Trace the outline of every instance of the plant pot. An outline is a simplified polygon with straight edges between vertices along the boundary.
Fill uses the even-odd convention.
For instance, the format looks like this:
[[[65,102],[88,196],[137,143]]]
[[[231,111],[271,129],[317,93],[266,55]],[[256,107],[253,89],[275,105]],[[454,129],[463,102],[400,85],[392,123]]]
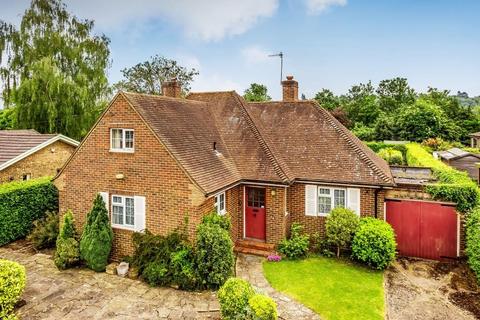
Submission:
[[[127,274],[129,267],[129,263],[125,262],[121,262],[117,267],[117,274],[122,277],[125,277],[126,273]]]

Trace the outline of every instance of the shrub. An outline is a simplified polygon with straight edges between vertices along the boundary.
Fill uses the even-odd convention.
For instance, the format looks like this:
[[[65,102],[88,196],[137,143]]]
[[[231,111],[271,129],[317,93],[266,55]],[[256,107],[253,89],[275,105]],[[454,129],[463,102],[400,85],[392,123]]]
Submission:
[[[20,297],[25,287],[26,281],[26,272],[24,267],[16,262],[0,259],[0,319],[7,318],[12,318],[11,313],[16,303]]]
[[[452,147],[452,145],[441,138],[428,138],[422,142],[422,145],[434,151],[442,150],[446,150]]]
[[[79,244],[76,239],[76,231],[75,231],[73,215],[71,211],[67,211],[64,216],[62,226],[60,232],[56,241],[56,250],[54,258],[55,265],[60,269],[65,269],[74,265],[79,261]]]
[[[169,283],[167,275],[168,271],[167,265],[161,262],[155,261],[151,261],[153,262],[148,263],[142,272],[142,276],[148,284],[152,286],[165,285]]]
[[[220,215],[215,212],[205,215],[202,219],[202,223],[207,224],[209,223],[218,225],[225,230],[229,232],[231,228],[231,223],[230,218],[226,215]]]
[[[247,318],[248,312],[249,299],[254,296],[255,293],[250,283],[242,279],[236,278],[229,278],[218,291],[218,297],[222,318],[227,320],[232,319],[243,319]]]
[[[196,274],[195,261],[195,257],[192,246],[185,246],[185,247],[171,254],[170,263],[170,267],[172,274],[172,282],[178,285],[182,289],[192,289],[196,288],[197,283]]]
[[[34,248],[39,249],[49,248],[54,247],[58,234],[58,226],[59,222],[58,213],[54,212],[47,212],[45,217],[37,220],[33,223],[34,227],[27,239],[32,242]]]
[[[196,246],[196,263],[198,270],[199,279],[203,287],[210,288],[218,288],[232,275],[234,265],[233,244],[228,231],[216,224],[208,223],[201,223],[197,229]]]
[[[26,236],[31,232],[33,225],[33,221],[43,218],[46,211],[57,211],[58,207],[58,192],[54,185],[50,182],[50,178],[41,178],[26,181],[6,183],[0,186],[0,246],[15,240]]]
[[[476,275],[479,282],[480,282],[480,208],[477,207],[469,213],[466,219],[466,254],[468,258],[468,263],[470,267]]]
[[[340,257],[340,249],[349,247],[352,239],[355,233],[358,228],[359,223],[359,219],[357,215],[351,210],[346,208],[336,208],[331,211],[330,215],[326,219],[326,238],[329,243],[337,248],[337,257]]]
[[[322,255],[327,257],[331,257],[335,256],[335,254],[332,250],[332,245],[318,232],[317,232],[312,235],[311,234],[310,243],[310,251],[314,253]]]
[[[394,232],[391,226],[387,222],[368,217],[369,218],[362,218],[358,229],[353,239],[352,246],[352,256],[356,259],[376,269],[384,269],[394,260],[396,252],[396,244]]]
[[[380,150],[378,153],[379,156],[385,160],[388,164],[393,165],[402,165],[403,163],[403,157],[401,152],[392,148],[388,147],[390,148],[385,148]]]
[[[277,306],[273,299],[267,296],[259,294],[256,294],[250,298],[248,302],[251,312],[253,319],[260,320],[274,320],[278,319]]]
[[[297,259],[303,257],[307,254],[309,246],[309,234],[302,234],[303,226],[297,223],[293,223],[291,227],[290,239],[283,239],[280,243],[278,247],[279,252],[285,256],[290,259]]]
[[[92,210],[87,214],[87,221],[83,231],[80,243],[80,253],[81,257],[86,263],[88,267],[97,272],[104,271],[108,262],[108,258],[112,247],[113,236],[113,232],[110,224],[108,212],[102,197],[98,194],[94,201]]]

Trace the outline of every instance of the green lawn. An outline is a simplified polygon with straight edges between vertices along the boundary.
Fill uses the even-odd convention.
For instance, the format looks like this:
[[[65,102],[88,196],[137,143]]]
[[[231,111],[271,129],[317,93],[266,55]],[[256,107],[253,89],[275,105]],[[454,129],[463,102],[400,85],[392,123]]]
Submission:
[[[263,266],[265,277],[276,290],[283,292],[317,312],[324,319],[332,320],[343,319],[384,319],[384,305],[383,272],[374,271],[355,264],[349,261],[330,258],[316,257],[297,261],[265,262]]]

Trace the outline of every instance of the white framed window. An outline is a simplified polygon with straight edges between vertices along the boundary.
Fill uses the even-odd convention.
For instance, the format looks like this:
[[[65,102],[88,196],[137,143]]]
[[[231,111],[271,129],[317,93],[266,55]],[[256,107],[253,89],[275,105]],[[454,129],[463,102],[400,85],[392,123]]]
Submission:
[[[117,195],[112,195],[112,225],[121,227],[134,228],[135,224],[135,212],[134,197],[121,196]]]
[[[318,215],[328,215],[334,208],[341,207],[346,207],[346,189],[334,188],[329,188],[320,186],[322,187],[318,187]]]
[[[225,192],[224,192],[215,196],[215,208],[218,214],[223,215],[226,213],[226,201]]]
[[[308,216],[327,216],[333,209],[338,207],[349,208],[359,215],[360,215],[360,189],[356,188],[345,188],[311,185],[305,185],[305,214]]]
[[[110,131],[110,150],[116,152],[134,152],[134,129],[112,128]]]

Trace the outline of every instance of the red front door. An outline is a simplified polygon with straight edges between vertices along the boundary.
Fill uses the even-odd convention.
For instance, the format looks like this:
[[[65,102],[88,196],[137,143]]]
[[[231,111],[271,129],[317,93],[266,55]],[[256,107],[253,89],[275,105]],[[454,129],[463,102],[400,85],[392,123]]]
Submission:
[[[245,236],[248,238],[253,238],[262,240],[266,240],[266,217],[265,194],[265,188],[246,187],[245,198],[245,230]]]

